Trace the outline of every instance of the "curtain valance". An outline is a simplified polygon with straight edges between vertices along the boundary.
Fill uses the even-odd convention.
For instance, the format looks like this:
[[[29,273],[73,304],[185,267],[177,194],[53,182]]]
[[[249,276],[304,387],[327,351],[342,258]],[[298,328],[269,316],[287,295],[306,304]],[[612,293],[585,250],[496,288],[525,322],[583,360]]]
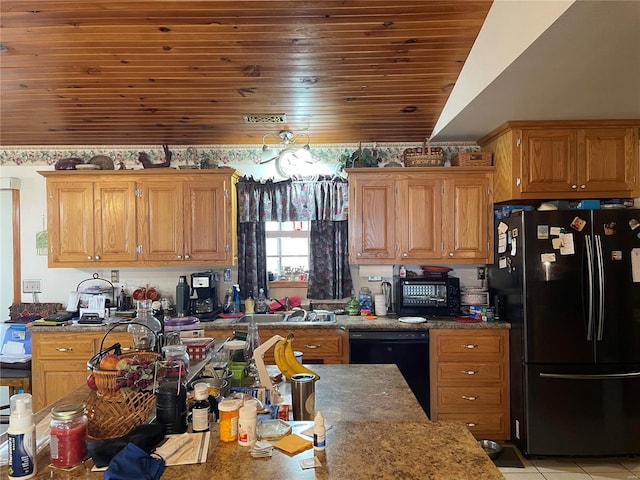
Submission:
[[[250,177],[244,177],[238,180],[236,187],[237,191],[238,222],[291,221],[301,221],[320,220],[343,221],[347,220],[348,210],[348,184],[346,180],[339,178],[321,177],[317,179],[293,179],[277,182],[271,180],[263,181],[257,181]]]

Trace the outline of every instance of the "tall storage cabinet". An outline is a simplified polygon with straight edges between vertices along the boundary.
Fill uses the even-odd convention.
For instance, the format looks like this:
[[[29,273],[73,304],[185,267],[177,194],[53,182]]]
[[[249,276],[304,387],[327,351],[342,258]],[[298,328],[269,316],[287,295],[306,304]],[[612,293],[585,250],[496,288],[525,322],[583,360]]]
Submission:
[[[100,171],[82,172],[54,171],[40,172],[47,180],[47,199],[50,267],[86,267],[101,262],[110,266],[177,266],[185,262],[225,266],[237,263],[235,192],[237,174],[234,169],[222,168],[209,170],[190,170],[158,169],[127,171]]]
[[[349,232],[349,259],[352,264],[419,263],[423,261],[454,263],[490,263],[492,258],[491,237],[489,233],[489,226],[492,219],[492,167],[466,168],[435,168],[365,168],[348,170],[350,203]]]

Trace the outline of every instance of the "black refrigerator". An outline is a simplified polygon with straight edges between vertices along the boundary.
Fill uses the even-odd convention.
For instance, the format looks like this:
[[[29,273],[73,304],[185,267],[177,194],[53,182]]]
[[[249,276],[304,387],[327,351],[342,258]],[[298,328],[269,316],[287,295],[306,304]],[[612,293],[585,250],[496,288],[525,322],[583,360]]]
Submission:
[[[500,319],[510,323],[511,419],[512,439],[525,455],[615,455],[640,454],[640,209],[600,209],[594,210],[521,211],[495,221],[495,263],[489,269],[489,286],[499,306]]]

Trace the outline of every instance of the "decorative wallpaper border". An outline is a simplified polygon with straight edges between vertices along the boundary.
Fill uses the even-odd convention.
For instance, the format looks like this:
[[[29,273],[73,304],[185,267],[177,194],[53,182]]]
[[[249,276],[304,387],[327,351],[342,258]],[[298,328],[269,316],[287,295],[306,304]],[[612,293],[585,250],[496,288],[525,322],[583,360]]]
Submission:
[[[126,168],[143,168],[138,159],[139,152],[145,152],[152,162],[157,163],[165,159],[161,145],[127,145],[122,146],[14,146],[0,147],[0,166],[38,166],[43,165],[54,166],[58,160],[69,158],[79,158],[86,161],[97,155],[106,155],[112,159],[117,167],[122,162]],[[196,146],[169,146],[173,155],[171,167],[205,165],[209,167],[244,164],[260,165],[261,156],[261,146],[233,145],[200,145]],[[323,163],[341,165],[359,148],[359,144],[324,144],[311,146],[311,153],[316,160]],[[416,143],[388,143],[384,144],[362,144],[362,150],[376,151],[379,166],[395,162],[402,166],[403,153],[406,148],[412,148],[422,146]],[[432,146],[444,148],[445,161],[458,152],[480,151],[476,143],[468,142],[456,142],[454,143],[433,143]]]

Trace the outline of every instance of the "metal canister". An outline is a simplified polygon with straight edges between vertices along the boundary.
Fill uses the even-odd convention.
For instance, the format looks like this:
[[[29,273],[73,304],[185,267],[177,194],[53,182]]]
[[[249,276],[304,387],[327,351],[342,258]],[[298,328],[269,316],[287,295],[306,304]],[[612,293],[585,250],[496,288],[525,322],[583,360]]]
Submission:
[[[310,374],[295,374],[291,376],[291,391],[292,401],[293,419],[297,421],[305,421],[314,420],[315,414],[315,376]]]

